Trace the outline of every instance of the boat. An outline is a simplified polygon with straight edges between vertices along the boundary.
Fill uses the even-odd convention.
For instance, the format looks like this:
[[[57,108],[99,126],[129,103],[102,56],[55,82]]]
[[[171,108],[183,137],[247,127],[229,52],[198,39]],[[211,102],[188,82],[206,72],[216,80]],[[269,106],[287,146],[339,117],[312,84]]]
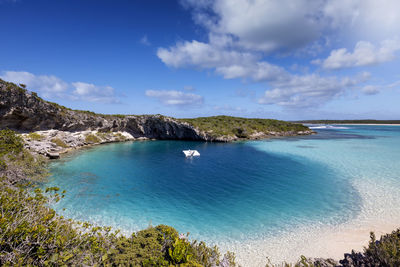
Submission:
[[[185,155],[187,157],[200,156],[200,153],[196,150],[192,150],[188,149],[190,150],[184,150],[182,151]]]

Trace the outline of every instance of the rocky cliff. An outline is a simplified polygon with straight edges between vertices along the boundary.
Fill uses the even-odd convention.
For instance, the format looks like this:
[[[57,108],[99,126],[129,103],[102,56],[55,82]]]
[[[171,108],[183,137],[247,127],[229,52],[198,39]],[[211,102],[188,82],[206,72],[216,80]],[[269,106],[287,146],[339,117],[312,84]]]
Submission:
[[[93,130],[101,132],[113,132],[122,131],[127,132],[135,138],[144,137],[154,139],[205,140],[208,138],[203,135],[188,123],[180,122],[172,118],[158,115],[124,116],[103,115],[85,111],[80,111],[72,110],[54,103],[45,101],[39,97],[34,93],[28,91],[17,85],[0,80],[0,128],[7,128],[23,132],[41,131],[55,129],[55,130],[73,132]]]

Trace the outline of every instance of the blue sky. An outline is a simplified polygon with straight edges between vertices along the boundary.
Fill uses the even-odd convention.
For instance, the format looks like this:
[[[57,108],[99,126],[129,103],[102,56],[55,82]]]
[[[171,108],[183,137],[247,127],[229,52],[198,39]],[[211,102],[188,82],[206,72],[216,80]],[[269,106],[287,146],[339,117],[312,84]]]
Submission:
[[[38,93],[43,98],[72,108],[90,110],[101,113],[136,114],[162,114],[178,117],[192,117],[224,114],[237,116],[271,118],[291,120],[304,119],[354,119],[359,118],[400,119],[400,51],[400,2],[396,0],[339,0],[335,1],[317,0],[214,0],[149,1],[91,0],[46,1],[42,0],[0,0],[0,79],[27,84],[29,89]]]

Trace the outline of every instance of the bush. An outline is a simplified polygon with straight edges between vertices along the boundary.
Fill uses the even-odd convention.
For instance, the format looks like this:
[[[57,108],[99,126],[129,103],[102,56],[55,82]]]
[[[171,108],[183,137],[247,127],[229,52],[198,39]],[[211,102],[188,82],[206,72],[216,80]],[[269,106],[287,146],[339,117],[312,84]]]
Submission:
[[[120,133],[114,133],[114,137],[115,136],[117,141],[125,141],[127,138],[123,135]]]
[[[68,148],[68,146],[69,145],[65,144],[65,142],[58,138],[55,138],[51,139],[51,141],[52,142],[58,146],[64,148]]]
[[[226,136],[235,136],[238,138],[247,138],[254,133],[261,132],[267,134],[270,132],[278,132],[282,133],[291,132],[296,133],[294,132],[309,130],[309,128],[301,124],[297,124],[288,122],[270,119],[252,119],[235,117],[225,116],[216,116],[212,117],[203,117],[191,119],[178,119],[181,121],[189,123],[194,127],[215,137]]]
[[[31,132],[33,133],[29,133],[27,136],[29,139],[36,140],[38,141],[43,139],[43,136],[35,132]]]
[[[92,134],[88,134],[90,135],[86,135],[85,140],[85,142],[91,144],[95,143],[99,143],[101,140],[96,136]]]
[[[23,141],[21,137],[15,134],[15,132],[11,130],[7,129],[3,130],[0,130],[0,156],[2,156],[8,154],[13,154],[20,153],[23,149]]]

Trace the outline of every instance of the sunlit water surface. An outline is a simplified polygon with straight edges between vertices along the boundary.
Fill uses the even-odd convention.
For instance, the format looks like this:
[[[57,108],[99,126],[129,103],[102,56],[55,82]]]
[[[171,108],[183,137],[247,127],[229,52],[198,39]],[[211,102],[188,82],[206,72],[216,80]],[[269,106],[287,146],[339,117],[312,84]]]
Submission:
[[[128,233],[145,228],[150,225],[165,224],[173,226],[181,232],[190,232],[190,236],[229,248],[231,243],[244,243],[249,240],[266,240],[283,234],[291,229],[317,225],[336,225],[343,224],[366,214],[361,214],[369,205],[386,199],[369,199],[359,185],[365,182],[400,189],[400,126],[350,126],[325,127],[317,127],[318,134],[313,136],[229,143],[211,143],[180,141],[150,141],[109,144],[79,151],[51,164],[52,177],[45,186],[57,186],[68,191],[66,197],[54,207],[59,213],[70,218],[93,222],[100,225],[109,225]],[[197,149],[202,156],[185,159],[182,149]],[[399,206],[397,202],[388,204]]]

